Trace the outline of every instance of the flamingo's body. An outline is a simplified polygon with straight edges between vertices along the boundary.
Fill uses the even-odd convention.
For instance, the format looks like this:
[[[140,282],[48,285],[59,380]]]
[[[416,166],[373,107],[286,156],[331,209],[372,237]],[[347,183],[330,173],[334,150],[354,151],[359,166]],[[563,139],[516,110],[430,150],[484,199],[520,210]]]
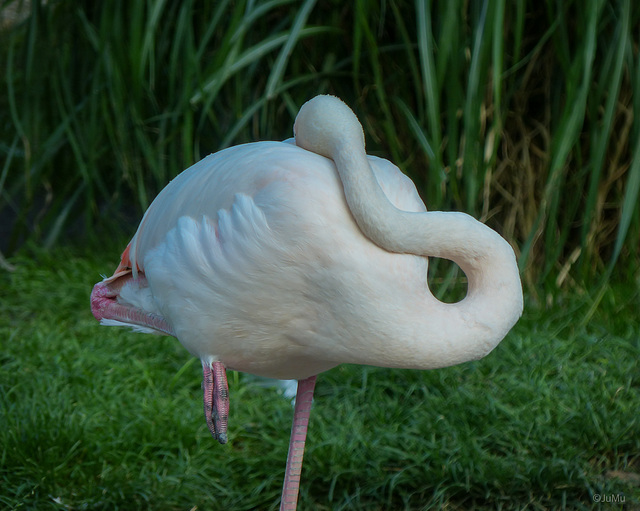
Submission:
[[[387,160],[364,156],[364,145],[347,112],[343,114],[335,98],[320,98],[297,118],[295,141],[254,143],[233,147],[205,158],[178,176],[161,192],[145,214],[114,275],[95,286],[92,296],[93,313],[106,324],[119,324],[175,335],[192,354],[201,359],[213,391],[213,419],[207,418],[214,435],[226,442],[226,387],[224,367],[273,378],[306,380],[343,362],[394,367],[432,369],[482,357],[497,345],[520,315],[523,298],[512,249],[500,236],[464,214],[427,213],[411,181]],[[458,304],[443,304],[434,298],[426,284],[427,254],[454,259],[470,278],[468,297]],[[391,220],[389,230],[378,229],[381,217]],[[354,169],[355,178],[345,177],[346,168]],[[385,193],[376,197],[377,182]],[[362,188],[366,197],[357,197]]]

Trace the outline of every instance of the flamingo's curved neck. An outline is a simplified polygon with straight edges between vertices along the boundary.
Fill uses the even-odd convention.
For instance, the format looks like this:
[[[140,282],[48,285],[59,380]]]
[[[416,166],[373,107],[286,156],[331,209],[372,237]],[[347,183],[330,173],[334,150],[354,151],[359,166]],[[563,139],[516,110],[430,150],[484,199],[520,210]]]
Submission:
[[[414,317],[415,324],[437,322],[447,329],[449,352],[444,356],[443,365],[448,365],[483,356],[500,342],[521,315],[523,305],[522,290],[514,252],[509,244],[496,232],[465,213],[447,212],[412,213],[399,210],[391,204],[377,182],[366,157],[361,127],[354,114],[336,98],[328,98],[333,103],[306,115],[303,107],[296,122],[296,138],[304,147],[333,159],[341,178],[349,207],[358,225],[365,235],[375,243],[388,251],[449,259],[458,264],[469,280],[467,297],[456,304],[447,305],[437,302],[438,318]],[[432,365],[434,350],[426,349],[427,365]],[[418,346],[414,346],[413,357],[419,357]],[[428,303],[433,306],[434,300],[429,292]],[[311,117],[314,121],[313,127],[306,126]],[[334,106],[338,112],[336,116],[331,116]]]

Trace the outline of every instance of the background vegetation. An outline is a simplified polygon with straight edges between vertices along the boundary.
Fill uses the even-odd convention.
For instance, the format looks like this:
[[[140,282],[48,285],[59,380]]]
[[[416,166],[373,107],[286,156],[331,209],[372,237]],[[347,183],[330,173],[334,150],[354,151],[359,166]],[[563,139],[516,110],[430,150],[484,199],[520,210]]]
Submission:
[[[465,210],[500,230],[517,247],[529,290],[590,283],[616,265],[626,280],[638,269],[640,168],[640,65],[638,53],[639,7],[630,0],[563,1],[408,2],[359,0],[353,3],[277,0],[258,2],[139,1],[81,2],[63,0],[34,5],[21,19],[3,25],[0,54],[3,79],[0,86],[0,208],[4,251],[10,253],[29,238],[48,247],[71,234],[131,232],[144,209],[170,178],[206,154],[245,141],[288,138],[298,106],[317,93],[334,93],[352,105],[364,124],[370,152],[386,156],[414,178],[429,208]],[[5,2],[4,10],[22,4],[16,0]]]
[[[302,509],[608,509],[595,496],[624,496],[626,509],[640,505],[640,383],[640,255],[640,4],[631,0],[326,1],[304,0],[135,1],[7,0],[0,7],[0,247],[15,271],[0,270],[0,507],[40,509],[276,509],[291,415],[289,403],[247,376],[231,373],[232,400],[231,443],[223,448],[212,443],[201,416],[198,365],[176,342],[99,327],[89,314],[87,296],[99,274],[109,272],[148,204],[172,177],[207,154],[240,142],[289,138],[299,105],[318,93],[335,93],[354,108],[365,128],[369,152],[389,158],[414,179],[429,209],[467,211],[501,232],[516,248],[527,293],[525,316],[496,352],[483,361],[431,373],[341,366],[319,378],[302,487]],[[441,265],[444,282],[456,277],[455,267]]]

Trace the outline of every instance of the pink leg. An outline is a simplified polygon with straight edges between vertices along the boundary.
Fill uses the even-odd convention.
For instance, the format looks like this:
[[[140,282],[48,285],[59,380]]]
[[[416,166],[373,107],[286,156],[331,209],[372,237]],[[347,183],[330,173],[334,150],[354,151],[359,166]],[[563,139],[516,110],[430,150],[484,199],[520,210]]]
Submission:
[[[218,440],[221,445],[227,443],[227,427],[229,408],[229,394],[225,368],[223,362],[215,362],[211,365],[203,361],[203,383],[204,409],[206,422],[214,438]]]
[[[295,511],[297,507],[297,503],[306,436],[316,380],[316,375],[304,380],[299,380],[297,390],[295,408],[288,455],[280,509],[282,511]]]

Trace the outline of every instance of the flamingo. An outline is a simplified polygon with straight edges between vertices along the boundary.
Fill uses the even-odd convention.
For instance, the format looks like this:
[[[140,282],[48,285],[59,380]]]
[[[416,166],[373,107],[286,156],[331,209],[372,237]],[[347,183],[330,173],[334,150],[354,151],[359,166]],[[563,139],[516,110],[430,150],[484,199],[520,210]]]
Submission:
[[[226,444],[229,401],[226,368],[271,378],[299,380],[280,509],[295,510],[308,422],[317,374],[344,363],[431,370],[484,357],[502,340],[521,315],[523,307],[522,288],[513,248],[498,233],[466,214],[457,212],[427,212],[411,180],[389,161],[366,154],[362,127],[352,110],[335,96],[316,96],[301,107],[294,124],[294,138],[281,142],[258,142],[231,147],[211,155],[185,170],[166,186],[149,207],[113,275],[94,285],[91,297],[92,314],[104,325],[128,326],[138,331],[174,336],[202,362],[205,420],[214,438]],[[458,303],[449,304],[438,301],[429,290],[426,277],[429,256],[451,259],[468,276],[467,296]]]

